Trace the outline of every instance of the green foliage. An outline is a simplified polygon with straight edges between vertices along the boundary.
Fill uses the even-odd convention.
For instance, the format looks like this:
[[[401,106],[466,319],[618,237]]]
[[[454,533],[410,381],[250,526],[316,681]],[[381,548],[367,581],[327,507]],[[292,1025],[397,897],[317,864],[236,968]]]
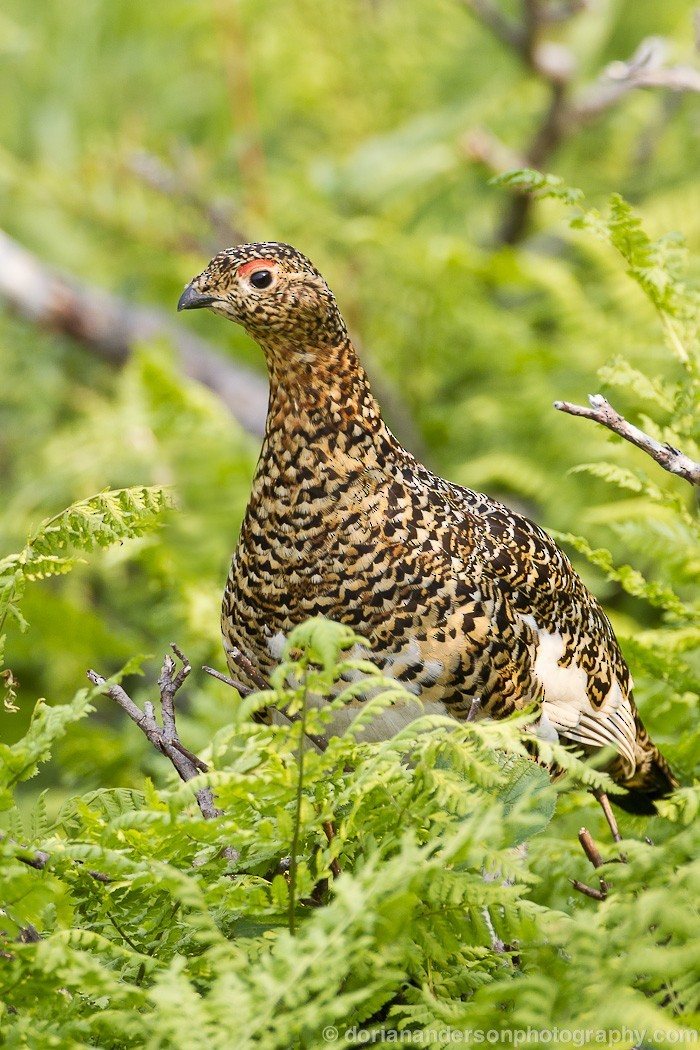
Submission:
[[[561,894],[566,875],[583,864],[574,839],[550,839],[557,787],[524,753],[522,722],[456,724],[447,718],[424,717],[384,744],[364,743],[358,725],[321,752],[302,744],[304,731],[318,732],[358,685],[349,686],[320,710],[306,702],[310,696],[327,696],[348,670],[364,670],[363,688],[376,688],[373,711],[407,695],[371,665],[349,659],[344,652],[356,639],[347,628],[317,619],[294,631],[271,691],[241,702],[232,723],[213,738],[207,757],[211,771],[186,785],[129,792],[107,789],[74,798],[51,820],[42,806],[31,824],[16,823],[2,840],[3,956],[0,984],[4,1041],[7,1046],[31,1045],[56,1030],[63,1045],[186,1047],[196,1033],[211,1046],[321,1047],[329,1025],[342,1033],[383,1028],[445,1045],[444,1029],[471,1030],[645,1028],[669,1034],[658,1045],[672,1044],[700,1018],[696,971],[700,933],[693,905],[700,887],[696,827],[678,818],[688,807],[668,806],[673,823],[660,821],[657,846],[627,840],[628,865],[606,865],[613,889],[604,905]],[[3,756],[1,788],[8,792],[95,698],[83,694],[66,707],[40,709],[26,737]],[[250,723],[250,708],[263,703],[306,713],[291,729]],[[193,788],[212,786],[223,816],[205,821],[193,803]],[[582,764],[564,751],[555,757],[581,774]]]
[[[0,810],[6,810],[14,804],[13,791],[16,785],[36,775],[39,765],[49,759],[53,743],[61,737],[72,723],[88,714],[92,710],[90,694],[86,689],[76,696],[70,704],[49,706],[42,700],[37,701],[28,732],[17,745],[10,746],[0,743],[0,760],[2,764],[2,778],[0,782]],[[47,829],[43,820],[32,826],[34,837],[42,837]]]
[[[0,559],[0,669],[5,648],[6,635],[3,631],[8,620],[24,631],[29,626],[19,608],[25,593],[26,583],[69,573],[79,559],[78,551],[89,551],[141,537],[156,527],[163,512],[172,502],[167,491],[159,487],[141,486],[103,492],[73,504],[63,511],[45,520],[32,532],[21,552]],[[5,690],[5,709],[15,710],[15,679],[11,671],[6,669],[0,674]]]
[[[682,237],[676,233],[652,240],[642,227],[641,221],[627,201],[616,192],[609,199],[609,215],[605,218],[595,209],[582,211],[571,220],[571,226],[592,234],[612,246],[626,262],[628,275],[636,281],[661,318],[670,348],[697,379],[689,394],[698,392],[697,353],[692,357],[684,343],[683,335],[689,341],[696,339],[700,301],[700,292],[687,286],[683,278],[685,257]],[[552,197],[576,208],[583,203],[584,196],[581,190],[567,187],[561,178],[526,169],[508,173],[493,180],[497,184],[529,192],[540,198]],[[654,390],[654,381],[648,379],[645,385],[647,394]],[[658,391],[654,395],[658,400]]]
[[[700,642],[700,605],[697,588],[700,559],[700,532],[696,499],[689,500],[685,484],[654,467],[638,453],[628,452],[628,462],[634,457],[634,468],[604,461],[580,465],[576,470],[602,479],[610,485],[643,498],[644,516],[636,521],[616,507],[601,509],[597,516],[648,566],[648,575],[629,564],[619,564],[611,550],[602,547],[594,549],[586,539],[572,534],[555,533],[628,594],[662,611],[664,619],[652,629],[622,640],[639,684],[653,688],[656,695],[655,717],[665,716],[675,727],[676,739],[666,750],[672,760],[677,748],[677,766],[688,775],[697,770],[696,759],[691,759],[686,733],[693,733],[689,717],[672,716],[674,706],[688,710],[697,703]],[[602,370],[601,378],[630,398],[645,401],[659,418],[642,417],[641,425],[652,436],[700,460],[700,420],[697,409],[700,399],[700,348],[697,325],[700,295],[688,284],[678,237],[664,237],[652,242],[628,203],[615,194],[611,197],[607,218],[594,210],[583,210],[583,193],[566,189],[560,179],[529,171],[510,173],[503,181],[543,196],[552,196],[575,208],[572,226],[609,243],[627,263],[627,273],[636,281],[661,318],[668,349],[682,364],[682,371],[672,383],[664,376],[649,376],[620,357]],[[656,679],[655,689],[648,679]]]

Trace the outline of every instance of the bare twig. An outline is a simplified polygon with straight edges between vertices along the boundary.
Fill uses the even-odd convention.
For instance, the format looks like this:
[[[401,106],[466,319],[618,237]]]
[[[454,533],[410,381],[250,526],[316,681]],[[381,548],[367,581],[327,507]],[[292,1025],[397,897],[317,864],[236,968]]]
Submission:
[[[50,854],[42,850],[37,850],[31,853],[22,852],[15,853],[15,859],[28,866],[40,871],[44,870],[50,859]],[[85,869],[88,875],[97,881],[107,884],[113,881],[109,876],[101,872],[91,869]],[[76,860],[75,864],[81,864],[82,862]]]
[[[237,690],[242,697],[246,697],[252,693],[253,689],[207,665],[203,665],[202,669],[211,676]]]
[[[583,827],[578,832],[579,841],[589,861],[596,870],[601,867],[604,862],[587,828]],[[571,880],[573,887],[579,892],[595,900],[602,901],[606,899],[609,887],[603,878],[599,876],[599,889],[591,887],[579,880]]]
[[[589,886],[576,879],[572,879],[571,882],[574,889],[589,897],[598,901],[604,901],[607,896],[607,890],[600,890]]]
[[[593,839],[587,828],[581,827],[578,833],[579,841],[587,857],[596,870],[604,863],[601,855],[595,844]]]
[[[186,374],[214,391],[246,430],[258,436],[263,433],[268,398],[266,381],[251,370],[226,358],[207,342],[196,336],[160,309],[135,305],[55,271],[0,230],[0,299],[21,317],[46,329],[60,332],[77,340],[99,356],[115,364],[125,363],[135,345],[165,337],[179,353],[181,367]]]
[[[258,689],[263,690],[269,689],[269,685],[264,678],[245,655],[237,647],[227,651],[232,661],[238,665],[250,681],[253,681]],[[237,690],[242,697],[250,695],[255,689],[243,683],[208,666],[203,666],[203,670],[218,680]],[[305,731],[305,736],[316,748],[319,752],[323,752],[327,749],[328,743],[326,739],[319,735]],[[275,708],[291,725],[299,720],[299,715],[290,715],[284,708]]]
[[[481,707],[481,697],[476,696],[472,699],[469,710],[466,717],[465,722],[469,723],[477,720]]]
[[[554,406],[557,410],[573,415],[593,420],[642,450],[667,471],[685,480],[693,485],[700,486],[700,464],[670,445],[661,443],[627,421],[621,414],[616,411],[602,395],[589,395],[590,407],[582,406],[563,401],[555,401]]]
[[[598,869],[605,863],[590,833],[587,828],[583,827],[579,830],[578,836],[581,846],[594,869]],[[602,808],[615,842],[620,842],[622,838],[619,832],[617,822],[611,808],[607,794],[600,789],[592,789],[592,793]],[[596,889],[588,886],[578,880],[571,880],[573,885],[576,890],[596,900],[601,901],[606,899],[609,889],[609,884],[599,875],[600,888]],[[626,854],[622,853],[615,860],[620,863],[626,863],[627,859]]]
[[[602,809],[611,832],[614,841],[619,843],[622,839],[618,826],[607,795],[602,789],[594,788],[592,792]]]
[[[202,773],[208,771],[208,766],[181,744],[175,724],[174,701],[175,694],[185,681],[191,669],[190,664],[174,644],[170,646],[184,665],[177,672],[175,663],[169,655],[165,657],[159,681],[163,719],[163,727],[158,724],[151,702],[145,703],[143,712],[128,695],[121,685],[115,683],[108,685],[103,677],[93,670],[87,672],[88,679],[98,686],[105,686],[105,694],[122,708],[141,730],[150,742],[169,759],[183,781],[187,782]],[[214,805],[214,797],[210,788],[202,788],[194,793],[203,816],[209,820],[222,814]],[[238,855],[231,850],[229,856]]]
[[[269,684],[263,676],[240,649],[234,647],[227,650],[227,655],[244,673],[256,688],[263,690],[269,689]]]
[[[15,858],[22,863],[37,870],[43,870],[51,855],[41,850],[37,850],[30,854],[26,854],[18,853]]]
[[[539,169],[545,167],[549,158],[558,148],[565,134],[567,125],[566,83],[553,81],[550,90],[550,102],[539,126],[536,130],[532,140],[525,153],[525,167]],[[531,194],[516,193],[513,197],[497,236],[497,241],[502,244],[515,244],[521,239],[525,232],[534,199]]]
[[[700,70],[684,65],[664,65],[666,47],[663,38],[651,37],[642,41],[634,55],[628,61],[617,61],[609,64],[596,81],[581,89],[572,105],[571,118],[575,124],[585,123],[599,116],[632,90],[653,88],[676,92],[700,92]]]
[[[330,846],[335,836],[335,831],[331,822],[326,820],[323,824],[323,829]],[[337,858],[333,858],[330,865],[332,873],[336,878],[340,876],[341,870]]]
[[[164,739],[171,744],[179,738],[176,729],[174,706],[175,695],[184,682],[191,671],[191,666],[175,643],[171,643],[171,648],[183,665],[181,670],[177,673],[175,663],[170,655],[165,655],[162,671],[158,681],[160,692]]]
[[[513,50],[529,69],[550,87],[549,103],[528,145],[522,152],[522,167],[541,168],[557,149],[568,130],[569,114],[568,91],[575,69],[575,60],[569,49],[562,45],[541,39],[544,27],[551,21],[548,6],[541,0],[522,0],[522,17],[520,23],[515,24],[505,19],[498,7],[483,0],[461,0],[494,35]],[[515,244],[524,235],[533,201],[532,195],[517,192],[512,195],[511,202],[497,235],[498,244]],[[488,157],[483,158],[491,169],[508,170],[501,166],[508,153],[506,146],[494,149],[495,139],[474,142],[470,135],[467,140],[467,150],[476,158],[486,143],[490,147]],[[570,17],[580,8],[575,2],[559,9],[559,18]]]

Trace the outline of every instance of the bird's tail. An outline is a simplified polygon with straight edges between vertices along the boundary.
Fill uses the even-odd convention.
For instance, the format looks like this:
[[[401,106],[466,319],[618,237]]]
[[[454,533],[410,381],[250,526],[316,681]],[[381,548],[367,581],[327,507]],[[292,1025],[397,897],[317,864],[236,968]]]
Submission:
[[[633,775],[620,783],[628,791],[627,795],[611,796],[612,800],[622,809],[633,814],[650,815],[656,813],[655,800],[663,798],[676,789],[679,785],[667,762],[644,728],[635,711],[636,731],[636,766]]]

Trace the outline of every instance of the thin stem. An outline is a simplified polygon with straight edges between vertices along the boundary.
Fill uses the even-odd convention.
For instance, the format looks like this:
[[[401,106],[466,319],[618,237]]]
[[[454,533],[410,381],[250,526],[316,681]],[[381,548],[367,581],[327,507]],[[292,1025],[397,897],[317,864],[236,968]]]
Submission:
[[[107,917],[122,938],[134,951],[140,955],[146,954],[150,954],[150,952],[145,951],[137,946],[134,942],[119,925],[109,911],[107,913]]]
[[[332,823],[326,820],[323,824],[323,829],[330,846],[335,836],[335,832]],[[331,860],[330,866],[333,874],[337,879],[341,873],[340,867],[337,859],[335,858]]]
[[[689,365],[689,356],[679,337],[675,327],[671,319],[664,310],[659,311],[665,331],[678,359],[685,365]]]
[[[295,935],[295,918],[297,863],[297,853],[300,835],[305,748],[304,743],[306,732],[305,728],[307,708],[308,690],[308,669],[304,668],[303,688],[301,708],[298,721],[300,725],[298,763],[298,778],[295,805],[294,823],[291,850],[289,873],[289,928],[290,934]]]
[[[622,841],[622,837],[619,830],[615,816],[613,812],[607,795],[602,789],[594,788],[592,793],[600,805],[602,809],[614,840],[616,842]]]

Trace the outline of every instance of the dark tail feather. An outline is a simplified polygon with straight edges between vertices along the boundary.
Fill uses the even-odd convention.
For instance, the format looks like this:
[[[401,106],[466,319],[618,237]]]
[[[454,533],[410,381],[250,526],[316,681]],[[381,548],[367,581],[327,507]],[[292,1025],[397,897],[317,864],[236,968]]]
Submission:
[[[637,815],[653,816],[657,811],[654,800],[664,798],[678,787],[678,783],[668,764],[658,750],[654,748],[653,755],[648,758],[641,770],[636,773],[631,783],[620,785],[629,788],[625,795],[610,796],[610,800],[626,812]]]
[[[647,795],[636,791],[630,791],[623,795],[608,795],[611,802],[618,807],[628,813],[640,816],[652,816],[656,814],[657,810],[652,796]]]

